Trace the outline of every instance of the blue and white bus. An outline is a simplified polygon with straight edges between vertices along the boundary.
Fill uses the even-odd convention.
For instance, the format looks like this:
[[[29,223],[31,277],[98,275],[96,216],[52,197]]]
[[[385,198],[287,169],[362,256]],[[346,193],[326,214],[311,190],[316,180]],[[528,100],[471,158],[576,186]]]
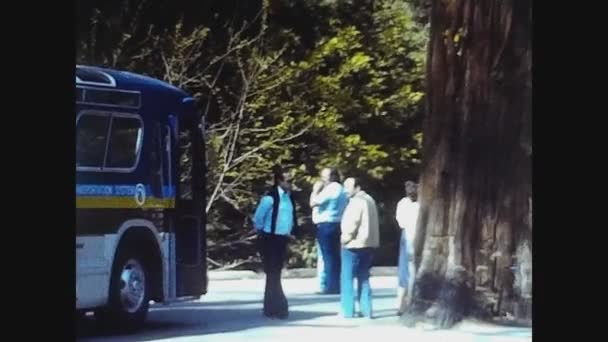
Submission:
[[[205,221],[205,154],[201,120],[193,99],[185,92],[162,81],[128,72],[85,66],[76,66],[76,309],[78,313],[94,311],[97,319],[124,327],[137,327],[144,321],[151,301],[167,303],[179,300],[197,299],[207,291],[207,281]]]

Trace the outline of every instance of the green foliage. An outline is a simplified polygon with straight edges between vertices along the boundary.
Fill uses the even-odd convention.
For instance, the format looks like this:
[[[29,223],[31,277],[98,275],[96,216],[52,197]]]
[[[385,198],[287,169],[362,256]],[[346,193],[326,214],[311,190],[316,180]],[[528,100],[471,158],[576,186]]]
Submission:
[[[315,245],[314,241],[310,239],[301,239],[289,244],[288,257],[288,264],[290,268],[309,268],[316,267],[317,257],[318,252]]]
[[[269,171],[275,163],[292,166],[296,184],[302,191],[298,196],[298,209],[304,226],[310,228],[307,198],[313,181],[322,167],[337,166],[345,176],[355,175],[365,178],[370,185],[367,190],[380,203],[384,241],[394,239],[392,227],[396,202],[401,197],[402,181],[416,176],[421,157],[421,126],[424,97],[424,69],[428,31],[420,22],[418,13],[404,0],[352,1],[278,1],[262,1],[262,11],[241,12],[237,9],[218,13],[219,18],[194,19],[187,13],[167,13],[175,22],[162,27],[152,23],[144,1],[126,2],[123,8],[112,11],[92,10],[90,19],[77,40],[77,59],[79,63],[111,66],[157,77],[187,90],[197,98],[208,125],[206,130],[208,215],[210,226],[209,238],[215,241],[234,239],[236,245],[252,230],[250,218],[261,194],[271,181]],[[292,245],[290,264],[312,266],[315,261],[314,245],[310,236],[305,240]],[[222,261],[226,258],[243,258],[255,254],[252,244],[243,242],[242,248],[209,255]],[[289,13],[311,19],[305,26],[278,20]]]
[[[363,24],[342,24],[345,20],[330,20],[330,30],[319,41],[307,57],[297,63],[291,88],[304,95],[305,105],[295,102],[293,106],[312,108],[312,113],[307,113],[314,125],[303,139],[308,142],[302,149],[308,160],[305,170],[314,174],[322,167],[332,165],[339,167],[345,175],[358,175],[377,181],[378,189],[368,189],[373,193],[394,192],[394,184],[401,184],[404,176],[402,170],[415,168],[420,162],[421,139],[415,138],[421,134],[421,118],[424,90],[424,68],[427,33],[424,27],[415,20],[415,15],[406,2],[386,0],[376,2],[373,12]]]

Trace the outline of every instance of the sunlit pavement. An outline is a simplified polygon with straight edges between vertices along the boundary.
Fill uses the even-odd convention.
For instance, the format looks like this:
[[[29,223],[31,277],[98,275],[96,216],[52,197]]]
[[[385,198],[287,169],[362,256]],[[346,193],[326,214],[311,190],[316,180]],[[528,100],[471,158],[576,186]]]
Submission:
[[[368,341],[381,342],[409,340],[418,342],[435,341],[447,342],[474,341],[478,342],[493,341],[531,341],[532,329],[497,326],[467,321],[449,330],[426,330],[422,328],[405,328],[398,323],[394,306],[396,277],[372,277],[374,320],[361,318],[345,319],[338,316],[339,295],[319,295],[313,294],[318,288],[315,278],[297,279],[284,279],[283,284],[290,306],[290,315],[288,320],[271,320],[261,315],[264,279],[224,280],[210,281],[209,293],[199,301],[176,304],[170,306],[154,305],[150,312],[145,327],[136,333],[127,335],[114,335],[100,330],[92,317],[80,323],[78,337],[80,341],[200,341],[210,342],[247,341],[297,341],[318,342],[333,341],[337,342]]]

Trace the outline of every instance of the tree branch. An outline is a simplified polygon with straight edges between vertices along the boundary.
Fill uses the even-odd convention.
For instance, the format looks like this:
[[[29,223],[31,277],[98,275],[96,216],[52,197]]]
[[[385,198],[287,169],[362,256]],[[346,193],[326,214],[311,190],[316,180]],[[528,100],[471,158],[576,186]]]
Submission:
[[[237,158],[232,165],[231,168],[239,164],[246,159],[251,155],[270,145],[281,142],[286,142],[294,139],[304,134],[313,125],[310,123],[299,132],[295,134],[288,137],[283,138],[279,138],[268,141],[257,147],[251,150]]]

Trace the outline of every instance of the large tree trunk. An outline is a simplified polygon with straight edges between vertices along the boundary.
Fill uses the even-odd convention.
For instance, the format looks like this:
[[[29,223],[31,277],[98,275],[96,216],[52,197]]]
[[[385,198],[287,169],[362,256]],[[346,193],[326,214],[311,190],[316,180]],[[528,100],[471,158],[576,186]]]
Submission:
[[[531,321],[531,252],[532,248],[531,123],[531,0],[433,0],[431,12],[431,32],[427,76],[427,115],[424,130],[423,157],[420,192],[420,210],[416,248],[416,263],[418,267],[412,305],[405,316],[406,322],[413,323],[423,319],[440,327],[449,327],[467,315],[483,314],[486,318],[509,313],[526,322]]]

